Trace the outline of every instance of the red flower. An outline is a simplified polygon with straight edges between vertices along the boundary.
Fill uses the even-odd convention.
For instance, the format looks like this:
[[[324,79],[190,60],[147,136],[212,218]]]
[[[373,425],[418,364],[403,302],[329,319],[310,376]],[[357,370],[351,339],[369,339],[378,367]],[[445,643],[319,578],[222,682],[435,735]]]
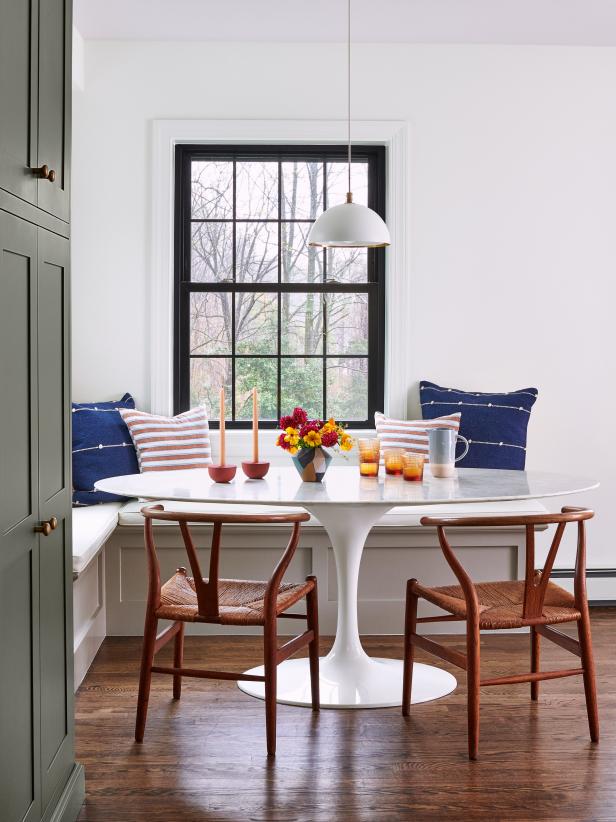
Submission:
[[[322,445],[326,447],[331,447],[335,446],[338,442],[338,433],[335,431],[331,431],[322,434]]]
[[[303,408],[299,407],[295,407],[292,414],[292,427],[298,428],[299,427],[307,422],[307,414]]]
[[[278,443],[276,444],[284,449],[289,450],[290,448],[290,444],[284,440],[285,434],[281,433],[278,438],[277,442]]]
[[[290,427],[295,428],[299,427],[295,423],[294,417],[290,415],[282,416],[279,422],[280,428],[284,431]]]

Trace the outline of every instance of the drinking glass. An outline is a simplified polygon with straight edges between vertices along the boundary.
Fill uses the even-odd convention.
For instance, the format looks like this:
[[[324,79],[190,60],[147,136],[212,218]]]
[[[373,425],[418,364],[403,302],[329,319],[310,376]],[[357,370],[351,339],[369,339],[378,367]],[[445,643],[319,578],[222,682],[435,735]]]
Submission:
[[[379,439],[358,439],[360,476],[378,478],[380,455],[380,443]]]
[[[403,468],[402,468],[404,480],[410,481],[421,482],[423,479],[423,474],[425,458],[424,455],[407,452],[402,457]]]
[[[403,448],[391,448],[384,450],[384,458],[385,472],[389,475],[400,476],[403,472],[403,456],[405,452]]]

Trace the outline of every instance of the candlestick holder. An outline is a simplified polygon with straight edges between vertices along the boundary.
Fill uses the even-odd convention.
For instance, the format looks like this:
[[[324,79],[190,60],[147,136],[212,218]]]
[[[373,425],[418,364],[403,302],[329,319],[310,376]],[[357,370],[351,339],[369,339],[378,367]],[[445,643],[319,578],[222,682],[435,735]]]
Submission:
[[[232,464],[214,464],[208,466],[208,471],[211,479],[217,483],[229,483],[235,477],[237,466]]]
[[[270,463],[265,461],[242,461],[242,468],[245,475],[250,479],[256,480],[263,479],[269,471]]]

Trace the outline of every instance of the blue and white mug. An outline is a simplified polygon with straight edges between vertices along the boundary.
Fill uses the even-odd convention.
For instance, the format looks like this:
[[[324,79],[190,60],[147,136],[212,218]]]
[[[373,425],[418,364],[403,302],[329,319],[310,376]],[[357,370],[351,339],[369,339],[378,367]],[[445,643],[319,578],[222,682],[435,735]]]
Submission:
[[[428,428],[429,446],[429,464],[432,475],[440,478],[453,476],[455,469],[455,463],[468,454],[469,444],[467,439],[451,428],[441,427]],[[465,448],[462,454],[456,458],[455,452],[458,439],[464,442]]]

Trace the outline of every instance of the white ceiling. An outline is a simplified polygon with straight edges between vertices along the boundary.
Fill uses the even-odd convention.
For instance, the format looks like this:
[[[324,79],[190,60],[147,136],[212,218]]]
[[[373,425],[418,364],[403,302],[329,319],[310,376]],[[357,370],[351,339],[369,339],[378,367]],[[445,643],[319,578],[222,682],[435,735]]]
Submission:
[[[358,42],[475,43],[581,45],[616,46],[616,0],[353,0],[353,41]],[[75,0],[75,24],[85,39],[293,42],[338,42],[346,38],[346,0]]]

